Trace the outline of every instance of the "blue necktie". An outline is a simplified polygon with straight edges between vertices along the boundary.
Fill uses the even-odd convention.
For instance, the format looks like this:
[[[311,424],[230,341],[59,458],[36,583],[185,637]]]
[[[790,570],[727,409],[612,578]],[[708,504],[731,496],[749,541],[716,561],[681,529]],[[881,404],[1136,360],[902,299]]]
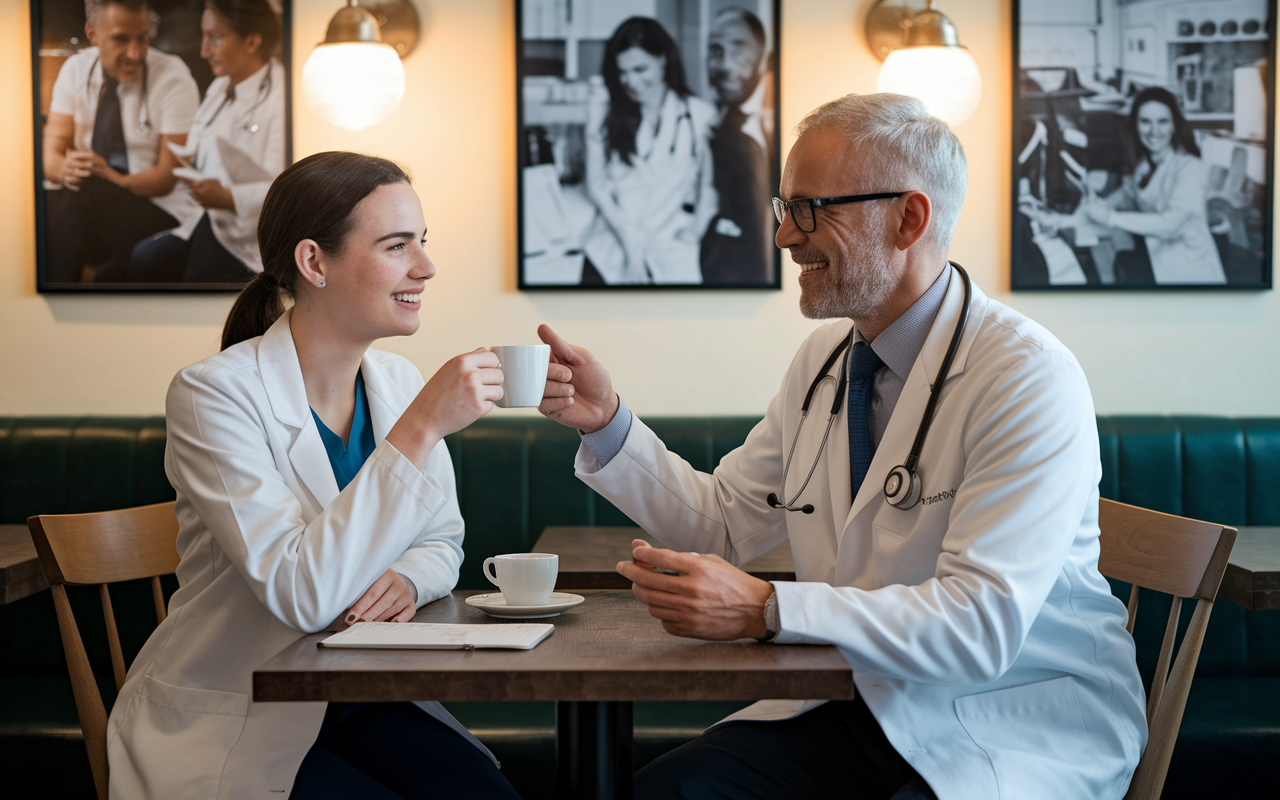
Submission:
[[[869,399],[874,373],[885,364],[865,342],[855,342],[849,369],[848,406],[848,419],[852,497],[855,498],[870,466],[875,450],[869,426]]]

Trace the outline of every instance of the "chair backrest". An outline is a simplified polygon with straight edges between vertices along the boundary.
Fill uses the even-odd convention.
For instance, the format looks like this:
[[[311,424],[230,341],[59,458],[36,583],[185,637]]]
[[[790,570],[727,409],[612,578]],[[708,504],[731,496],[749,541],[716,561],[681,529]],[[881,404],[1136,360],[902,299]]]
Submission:
[[[1149,732],[1148,742],[1130,785],[1126,800],[1159,800],[1209,618],[1237,533],[1235,528],[1179,517],[1103,499],[1099,508],[1100,544],[1099,569],[1102,575],[1133,584],[1128,607],[1128,630],[1132,634],[1137,612],[1140,586],[1173,595],[1172,604],[1148,700],[1147,717]],[[1170,668],[1183,598],[1194,598],[1198,603]]]
[[[99,799],[107,800],[108,772],[106,742],[107,715],[64,586],[98,584],[117,690],[125,680],[125,666],[107,584],[150,577],[158,624],[166,615],[159,577],[174,572],[180,560],[175,546],[178,529],[173,502],[152,505],[97,513],[33,516],[27,520],[44,572],[51,589],[78,712]]]

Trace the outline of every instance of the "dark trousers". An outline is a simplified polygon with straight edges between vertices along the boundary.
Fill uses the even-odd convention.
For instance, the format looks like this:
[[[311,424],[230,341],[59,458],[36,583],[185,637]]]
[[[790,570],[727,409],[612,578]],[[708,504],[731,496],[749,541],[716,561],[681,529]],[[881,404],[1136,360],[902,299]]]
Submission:
[[[243,283],[253,278],[255,274],[219,242],[214,233],[209,215],[205,213],[188,239],[184,240],[172,234],[158,234],[139,241],[133,248],[128,271],[128,280],[147,282],[224,283]]]
[[[82,181],[80,191],[64,189],[46,191],[46,280],[55,283],[79,283],[85,266],[95,267],[94,282],[118,282],[126,280],[130,256],[135,244],[141,239],[177,226],[177,220],[150,201],[97,176],[90,176]]]
[[[410,703],[329,703],[318,739],[302,762],[290,796],[291,800],[350,800],[387,800],[429,798],[441,800],[520,800],[518,795],[492,761],[464,737]]]
[[[937,800],[925,782],[894,749],[861,698],[851,701],[831,702],[791,720],[734,722],[718,727],[654,760],[635,775],[634,800],[712,800],[846,798],[850,800]]]

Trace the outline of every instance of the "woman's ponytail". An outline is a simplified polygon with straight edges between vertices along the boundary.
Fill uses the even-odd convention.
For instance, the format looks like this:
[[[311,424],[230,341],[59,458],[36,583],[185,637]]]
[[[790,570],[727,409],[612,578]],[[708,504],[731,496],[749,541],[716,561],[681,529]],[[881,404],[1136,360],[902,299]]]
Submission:
[[[298,242],[311,239],[329,256],[339,255],[355,222],[352,213],[358,203],[382,185],[411,182],[408,176],[398,165],[385,159],[348,152],[331,151],[312,155],[288,167],[273,182],[264,199],[258,222],[258,243],[264,270],[240,292],[225,322],[222,338],[222,350],[262,334],[285,312],[285,297],[297,299],[298,270],[294,254]]]
[[[237,298],[226,320],[222,334],[221,349],[224,350],[238,343],[264,334],[285,310],[278,283],[269,273],[263,272],[244,287]]]

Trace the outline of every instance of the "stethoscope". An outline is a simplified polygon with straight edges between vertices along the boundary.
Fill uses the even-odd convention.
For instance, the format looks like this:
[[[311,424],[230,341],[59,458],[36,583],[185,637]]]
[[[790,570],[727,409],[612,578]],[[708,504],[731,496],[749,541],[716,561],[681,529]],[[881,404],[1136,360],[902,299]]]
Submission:
[[[849,336],[841,342],[825,361],[810,386],[802,404],[799,423],[785,461],[779,492],[769,494],[765,501],[770,507],[810,514],[815,510],[811,503],[797,508],[794,504],[805,490],[817,467],[837,414],[841,413],[847,385],[846,379],[848,359],[843,359],[838,379],[827,373],[838,358],[854,345],[855,332],[851,330]],[[916,471],[925,439],[945,380],[965,329],[970,306],[972,285],[969,277],[963,267],[953,262],[947,262],[959,272],[964,284],[963,307],[936,379],[933,384],[914,442],[905,463],[891,469],[886,477],[883,488],[886,500],[891,505],[902,510],[910,509],[919,502],[922,491],[922,483]],[[820,386],[828,380],[836,381],[837,389],[829,414],[827,425],[813,463],[801,487],[789,501],[779,503],[779,494],[784,496],[788,473],[800,434],[808,414],[811,401]]]
[[[151,132],[151,124],[149,119],[148,92],[148,65],[144,59],[142,66],[141,93],[141,100],[137,125],[137,134],[144,137]],[[92,80],[94,71],[101,66],[100,56],[95,56],[95,60],[86,77],[85,92],[89,102],[88,105],[95,107],[92,92]]]
[[[272,66],[268,64],[265,74],[259,84],[255,102],[240,116],[244,122],[240,125],[244,131],[251,134],[256,133],[261,129],[259,124],[252,120],[254,113],[261,107],[268,97],[273,86]],[[201,123],[204,128],[210,128],[223,109],[231,100],[230,95],[224,93],[223,99],[209,118]]]

